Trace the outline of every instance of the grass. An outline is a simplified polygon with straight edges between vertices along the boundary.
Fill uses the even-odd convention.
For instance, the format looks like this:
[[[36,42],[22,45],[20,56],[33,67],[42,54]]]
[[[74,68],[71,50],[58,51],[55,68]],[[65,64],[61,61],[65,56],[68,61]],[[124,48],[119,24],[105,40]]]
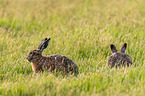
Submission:
[[[12,95],[16,96],[19,95],[51,96],[110,96],[115,95],[123,96],[121,95],[132,96],[145,96],[145,26],[145,5],[144,7],[145,1],[143,0],[121,0],[117,1],[113,0],[107,1],[109,0],[0,0],[0,69],[0,95],[5,96]],[[48,73],[47,72],[34,74],[31,67],[31,64],[25,59],[31,50],[37,49],[38,46],[41,40],[46,37],[51,38],[51,42],[46,50],[44,50],[43,55],[59,54],[64,55],[72,59],[79,67],[79,71],[80,73],[77,77],[73,76],[65,76]],[[106,64],[107,62],[107,56],[111,55],[111,51],[109,47],[113,42],[119,51],[125,41],[128,43],[127,54],[130,54],[133,61],[133,66],[126,68],[108,68]]]

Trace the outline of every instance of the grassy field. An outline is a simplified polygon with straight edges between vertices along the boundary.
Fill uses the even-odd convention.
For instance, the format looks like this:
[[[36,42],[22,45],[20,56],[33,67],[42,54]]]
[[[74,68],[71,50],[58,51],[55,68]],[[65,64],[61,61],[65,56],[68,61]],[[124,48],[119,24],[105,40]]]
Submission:
[[[0,95],[5,96],[33,95],[38,96],[125,96],[145,96],[145,25],[145,0],[76,0],[0,0]],[[65,76],[48,73],[47,72],[34,74],[30,63],[25,60],[29,52],[37,48],[42,39],[46,37],[51,38],[51,42],[46,50],[44,50],[43,55],[47,55],[58,54],[64,55],[72,59],[79,67],[79,72],[80,72],[78,76]],[[125,41],[128,45],[127,50],[127,54],[131,54],[130,55],[133,61],[133,66],[126,68],[110,68],[106,65],[107,61],[107,56],[112,54],[109,46],[113,43],[119,51]]]

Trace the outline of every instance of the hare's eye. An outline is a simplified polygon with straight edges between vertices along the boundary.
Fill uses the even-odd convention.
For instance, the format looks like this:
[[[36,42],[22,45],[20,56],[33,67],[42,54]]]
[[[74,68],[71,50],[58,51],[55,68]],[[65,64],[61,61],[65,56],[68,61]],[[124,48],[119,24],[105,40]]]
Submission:
[[[39,54],[35,54],[38,56],[39,56]]]
[[[29,53],[32,54],[32,52]]]

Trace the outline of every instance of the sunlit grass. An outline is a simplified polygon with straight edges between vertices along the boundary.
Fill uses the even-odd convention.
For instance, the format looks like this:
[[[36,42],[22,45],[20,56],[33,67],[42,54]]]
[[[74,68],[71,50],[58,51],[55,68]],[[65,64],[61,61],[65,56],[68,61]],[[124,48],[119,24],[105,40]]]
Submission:
[[[103,0],[36,0],[0,0],[0,69],[0,95],[6,96],[7,95],[36,95],[43,96],[41,95],[66,96],[89,96],[87,95],[95,96],[100,95],[104,96],[107,95],[111,96],[118,95],[129,95],[133,96],[140,95],[144,96],[145,84],[145,23],[145,5],[144,7],[145,1],[143,0],[128,0],[130,1],[123,0],[119,1],[109,0],[111,1]],[[79,67],[79,74],[77,77],[72,75],[68,76],[64,76],[46,72],[34,74],[31,67],[31,64],[25,59],[31,50],[37,49],[38,46],[41,40],[46,37],[51,38],[51,42],[46,50],[44,50],[43,55],[47,55],[56,54],[64,55],[72,59]],[[107,61],[107,56],[111,55],[111,51],[109,47],[112,43],[116,46],[119,51],[124,42],[127,42],[127,52],[132,58],[133,62],[133,66],[126,68],[110,68],[106,65]]]

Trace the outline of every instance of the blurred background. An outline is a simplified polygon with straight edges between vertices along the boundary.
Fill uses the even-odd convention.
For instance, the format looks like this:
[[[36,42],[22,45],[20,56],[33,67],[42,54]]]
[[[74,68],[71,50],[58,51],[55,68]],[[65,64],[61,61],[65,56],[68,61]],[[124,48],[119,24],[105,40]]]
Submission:
[[[144,67],[145,65],[145,12],[145,1],[143,0],[97,0],[0,0],[0,69],[0,95],[6,96],[7,95],[60,95],[58,96],[65,95],[86,95],[84,96],[93,95],[91,96],[98,95],[144,95],[145,75]],[[64,55],[72,59],[79,67],[79,71],[80,73],[78,77],[71,76],[65,77],[49,73],[37,74],[33,74],[32,68],[30,63],[26,61],[26,57],[31,50],[37,49],[39,44],[44,37],[51,38],[48,48],[44,50],[43,55],[50,55],[55,54]],[[115,44],[119,51],[125,42],[128,44],[127,49],[127,54],[131,54],[130,55],[133,61],[133,66],[129,68],[125,69],[122,68],[118,69],[113,68],[113,69],[106,67],[107,57],[112,54],[110,48],[110,44]]]

